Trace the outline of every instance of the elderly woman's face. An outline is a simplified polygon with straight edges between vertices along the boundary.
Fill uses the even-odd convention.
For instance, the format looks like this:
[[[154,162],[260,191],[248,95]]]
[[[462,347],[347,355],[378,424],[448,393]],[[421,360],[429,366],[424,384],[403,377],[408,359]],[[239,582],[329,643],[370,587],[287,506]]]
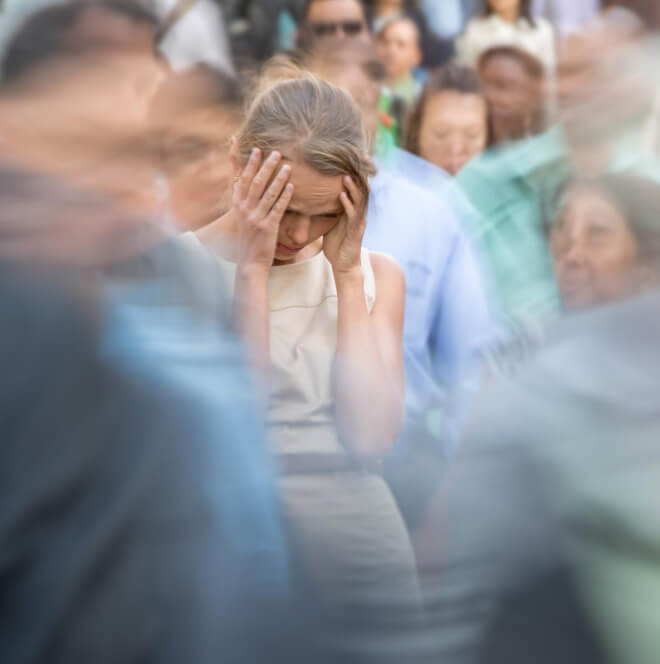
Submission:
[[[290,164],[292,168],[289,180],[294,186],[293,197],[280,224],[274,264],[292,263],[301,258],[301,252],[307,247],[315,243],[333,228],[339,221],[344,210],[339,197],[344,188],[342,175],[323,175],[299,159],[287,159],[287,150],[283,150],[284,162]]]
[[[637,242],[623,214],[604,193],[594,188],[579,187],[569,192],[551,233],[551,246],[559,290],[565,309],[578,310],[603,304],[629,295],[638,289],[642,270],[638,257],[639,251]]]
[[[446,90],[430,95],[424,106],[419,135],[419,151],[421,157],[442,168],[453,176],[468,162],[486,148],[488,136],[487,109],[484,98],[479,95],[451,90]]]

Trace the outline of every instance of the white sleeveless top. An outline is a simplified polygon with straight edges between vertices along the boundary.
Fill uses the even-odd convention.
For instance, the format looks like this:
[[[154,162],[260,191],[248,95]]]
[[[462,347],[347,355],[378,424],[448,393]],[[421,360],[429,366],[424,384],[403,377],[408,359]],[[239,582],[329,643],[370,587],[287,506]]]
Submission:
[[[271,267],[269,275],[270,331],[270,354],[272,366],[272,390],[268,418],[271,435],[277,453],[334,453],[346,451],[337,437],[334,416],[333,370],[337,344],[338,307],[337,292],[331,265],[322,251],[311,258],[295,263]],[[368,250],[362,248],[361,258],[366,304],[370,314],[375,303],[376,293],[375,280]],[[217,257],[227,283],[233,290],[236,264]],[[194,233],[187,233],[181,238],[207,252]]]

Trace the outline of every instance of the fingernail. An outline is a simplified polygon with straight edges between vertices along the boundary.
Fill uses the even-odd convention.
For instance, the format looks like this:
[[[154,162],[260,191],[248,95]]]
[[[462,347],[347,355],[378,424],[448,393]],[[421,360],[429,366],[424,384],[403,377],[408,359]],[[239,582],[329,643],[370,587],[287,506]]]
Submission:
[[[288,165],[284,165],[281,169],[280,173],[283,175],[286,174],[288,174],[291,169],[292,168]]]
[[[279,160],[280,156],[279,152],[275,151],[271,153],[270,158],[269,158],[271,162],[275,162],[275,161]]]
[[[251,155],[251,158],[255,158],[258,154],[259,153],[259,149],[257,148],[253,148]]]
[[[290,183],[286,185],[285,189],[287,193],[291,192],[293,189],[293,184]]]

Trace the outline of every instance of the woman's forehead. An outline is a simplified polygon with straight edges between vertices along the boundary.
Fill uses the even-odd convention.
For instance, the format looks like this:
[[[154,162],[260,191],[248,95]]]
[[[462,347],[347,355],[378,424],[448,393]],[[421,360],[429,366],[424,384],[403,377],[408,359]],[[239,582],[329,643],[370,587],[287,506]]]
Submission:
[[[339,197],[344,188],[342,175],[324,175],[303,162],[289,159],[285,156],[282,162],[291,165],[291,174],[289,180],[294,186],[294,191],[291,203],[289,207],[297,211],[312,215],[338,211],[342,209]]]

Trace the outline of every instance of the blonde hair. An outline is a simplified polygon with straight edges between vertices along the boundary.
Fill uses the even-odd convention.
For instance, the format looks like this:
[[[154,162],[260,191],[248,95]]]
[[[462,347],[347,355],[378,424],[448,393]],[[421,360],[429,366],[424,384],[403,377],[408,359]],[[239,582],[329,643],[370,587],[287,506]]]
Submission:
[[[309,166],[323,175],[349,175],[364,192],[368,192],[368,178],[377,172],[369,155],[367,139],[360,110],[347,92],[297,67],[293,62],[276,57],[266,68],[256,87],[256,93],[248,109],[245,121],[238,135],[238,147],[242,161],[247,161],[252,148],[259,148],[265,156],[274,150],[290,152],[286,156],[301,159]]]

